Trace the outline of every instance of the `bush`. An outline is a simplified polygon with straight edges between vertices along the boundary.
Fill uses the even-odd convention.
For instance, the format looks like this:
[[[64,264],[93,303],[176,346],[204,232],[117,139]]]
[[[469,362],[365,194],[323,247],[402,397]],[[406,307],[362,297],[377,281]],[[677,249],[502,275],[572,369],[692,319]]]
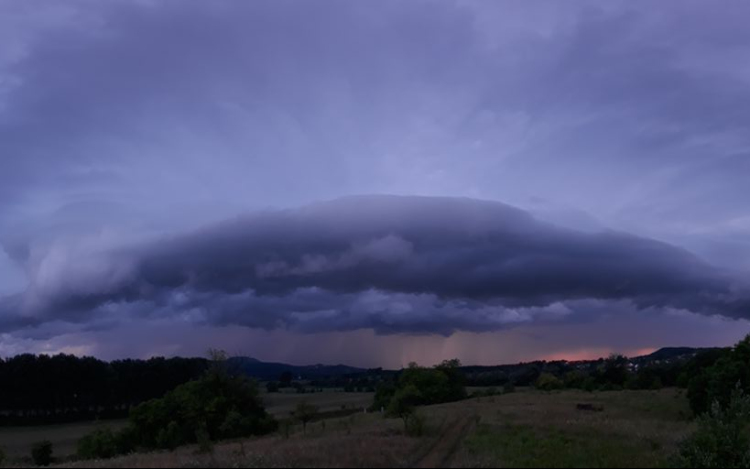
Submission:
[[[195,437],[198,444],[198,454],[213,454],[214,446],[207,428],[206,423],[201,423],[203,424],[199,424],[195,432]]]
[[[555,390],[563,388],[563,382],[558,378],[550,373],[542,373],[539,377],[536,382],[536,388],[541,390],[548,391]]]
[[[576,389],[580,389],[582,388],[587,377],[587,374],[579,370],[574,370],[569,372],[564,375],[564,384],[566,388]]]
[[[180,386],[160,399],[152,400],[138,406],[131,411],[130,420],[139,445],[151,449],[173,449],[179,445],[198,443],[198,438],[194,429],[204,426],[208,439],[215,440],[265,434],[276,430],[277,422],[266,413],[256,387],[252,382],[240,377],[232,377],[218,369],[214,369],[200,379]]]
[[[597,385],[596,380],[592,377],[588,377],[583,381],[581,389],[588,392],[593,392],[597,389]]]
[[[373,403],[370,410],[374,412],[379,412],[384,409],[388,409],[390,402],[396,391],[396,386],[391,383],[382,383],[384,384],[379,384],[376,390]]]
[[[424,435],[426,430],[426,418],[418,412],[414,412],[408,420],[406,424],[406,435],[414,437],[420,437]]]
[[[161,429],[157,435],[156,439],[156,443],[158,447],[172,451],[174,451],[185,439],[178,423],[172,420],[166,427]]]
[[[108,427],[103,429],[98,429],[82,438],[77,445],[77,456],[82,459],[86,460],[93,459],[109,459],[114,457],[120,453],[118,446],[117,437]]]
[[[52,463],[53,459],[52,457],[53,453],[53,445],[49,440],[45,440],[34,444],[32,447],[31,452],[32,460],[36,466],[48,466]]]
[[[132,425],[127,426],[115,434],[115,442],[118,455],[124,455],[129,454],[135,451],[138,445],[138,433]]]
[[[698,430],[680,444],[680,453],[675,464],[680,467],[709,468],[750,468],[750,442],[748,438],[748,428],[750,424],[750,400],[738,386],[734,392],[727,407],[723,408],[716,400],[710,410],[698,418]]]
[[[4,451],[0,447],[0,466],[2,466],[5,462],[6,456]]]
[[[730,350],[721,350],[709,352],[696,356],[692,362],[688,364],[688,371],[693,373],[688,385],[688,397],[690,401],[691,408],[696,415],[706,412],[714,402],[718,402],[721,407],[726,408],[736,384],[739,383],[745,393],[750,392],[750,335]]]
[[[515,392],[515,386],[513,382],[509,381],[504,384],[503,388],[503,392],[504,394],[513,393]]]

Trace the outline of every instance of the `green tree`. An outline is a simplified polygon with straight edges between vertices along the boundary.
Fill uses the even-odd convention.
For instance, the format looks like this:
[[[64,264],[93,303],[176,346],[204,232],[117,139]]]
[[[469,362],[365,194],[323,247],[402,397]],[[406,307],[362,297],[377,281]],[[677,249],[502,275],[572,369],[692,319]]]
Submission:
[[[443,398],[445,402],[451,402],[461,400],[467,398],[466,387],[466,379],[461,369],[461,363],[458,359],[444,360],[441,364],[436,366],[435,369],[445,375],[447,380]]]
[[[118,445],[117,436],[108,428],[98,429],[79,440],[77,446],[77,456],[82,459],[86,460],[91,459],[110,459],[121,453]]]
[[[309,402],[302,400],[304,401],[299,402],[296,407],[292,414],[294,418],[302,423],[303,429],[303,433],[306,433],[306,427],[308,423],[314,419],[317,415],[319,410],[318,407],[308,403]]]
[[[419,389],[413,384],[408,384],[396,391],[391,400],[388,410],[389,414],[403,420],[405,433],[409,432],[409,422],[415,412],[416,407],[423,401],[423,397]]]
[[[381,411],[381,409],[388,409],[392,398],[396,391],[396,385],[390,382],[379,384],[376,390],[373,403],[371,410],[377,412]]]
[[[692,362],[687,365],[687,370],[692,376],[688,385],[688,396],[692,410],[697,416],[707,411],[714,401],[722,407],[726,407],[729,403],[732,392],[738,383],[741,389],[746,393],[750,393],[750,335],[730,350],[715,351],[697,356]]]
[[[460,369],[460,362],[456,360],[448,360],[433,368],[423,368],[412,362],[400,375],[397,388],[401,388],[412,385],[419,391],[421,398],[419,405],[429,405],[456,401],[466,398],[465,378]]]
[[[220,361],[214,361],[214,365],[199,379],[182,385],[162,398],[146,402],[131,410],[130,420],[141,447],[168,449],[175,445],[197,443],[195,429],[204,427],[209,439],[216,440],[245,436],[264,434],[276,430],[276,422],[265,411],[255,383],[241,377],[230,376]]]
[[[681,444],[677,465],[681,467],[708,468],[750,468],[750,441],[748,437],[748,430],[750,426],[750,400],[743,392],[741,388],[736,387],[728,404],[724,407],[716,400],[710,410],[698,418],[698,430]]]
[[[609,358],[605,360],[603,366],[600,371],[600,384],[614,388],[624,386],[628,378],[629,373],[628,366],[628,360],[625,356],[617,354],[612,354]]]
[[[578,370],[573,370],[565,374],[563,380],[566,388],[577,389],[582,389],[584,385],[586,379],[588,375],[582,371]]]
[[[541,374],[537,380],[536,384],[536,388],[541,390],[548,391],[562,389],[564,385],[562,381],[551,373],[545,373],[547,372]]]

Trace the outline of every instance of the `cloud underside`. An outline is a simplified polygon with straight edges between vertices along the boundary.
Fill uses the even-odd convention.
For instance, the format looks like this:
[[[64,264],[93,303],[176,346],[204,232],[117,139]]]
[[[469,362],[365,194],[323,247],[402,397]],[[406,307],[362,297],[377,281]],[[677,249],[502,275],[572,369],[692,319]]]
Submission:
[[[15,259],[26,264],[31,280],[25,293],[0,300],[0,326],[4,333],[70,323],[91,328],[108,328],[134,318],[174,318],[198,324],[237,325],[269,329],[284,328],[306,332],[371,329],[381,333],[451,333],[457,331],[488,331],[530,321],[571,320],[624,303],[641,310],[679,310],[737,318],[748,316],[748,303],[744,288],[725,273],[714,268],[684,250],[664,243],[617,232],[583,233],[540,222],[523,211],[497,202],[435,197],[362,196],[339,199],[295,209],[254,213],[183,235],[127,246],[55,245],[43,254]]]

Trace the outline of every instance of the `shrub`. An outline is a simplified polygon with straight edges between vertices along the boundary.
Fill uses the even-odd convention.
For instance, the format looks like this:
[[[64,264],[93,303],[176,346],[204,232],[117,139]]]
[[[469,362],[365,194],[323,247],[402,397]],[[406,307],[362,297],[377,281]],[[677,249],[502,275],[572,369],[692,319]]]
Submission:
[[[503,393],[505,393],[506,394],[515,392],[515,386],[513,382],[511,381],[509,381],[505,383],[503,387]]]
[[[178,423],[172,420],[166,427],[161,429],[157,435],[156,439],[156,443],[158,447],[172,451],[174,451],[185,439]]]
[[[52,463],[53,459],[52,457],[53,453],[53,445],[49,440],[46,440],[35,443],[32,447],[31,452],[32,460],[36,466],[48,466]]]
[[[151,400],[138,406],[131,411],[130,419],[139,445],[148,448],[173,449],[177,446],[199,442],[195,428],[204,427],[209,439],[214,440],[264,434],[277,430],[277,422],[266,413],[256,387],[253,383],[243,378],[229,376],[217,367],[200,379],[180,386],[160,399]]]
[[[426,418],[418,412],[414,412],[409,419],[406,425],[406,434],[413,437],[420,437],[424,435],[426,430]]]
[[[539,377],[536,382],[536,387],[541,390],[548,391],[559,389],[563,388],[563,382],[558,378],[550,373],[542,373]]]
[[[77,456],[82,459],[86,460],[91,459],[108,459],[120,454],[116,435],[108,428],[103,429],[98,429],[79,440],[77,446]]]
[[[690,401],[691,408],[696,415],[706,412],[714,402],[718,402],[720,406],[725,408],[728,404],[735,385],[739,383],[745,393],[750,392],[750,335],[730,350],[719,350],[697,355],[688,366],[688,372],[693,373],[688,385],[688,397]]]
[[[214,446],[212,441],[206,424],[204,423],[200,423],[195,431],[195,437],[198,444],[198,453],[203,454],[213,454]]]
[[[6,456],[4,451],[0,447],[0,466],[2,466],[5,462]]]
[[[724,409],[717,400],[708,412],[700,416],[698,420],[698,430],[680,444],[680,451],[676,464],[680,467],[709,468],[750,468],[750,443],[747,432],[750,425],[750,400],[738,386],[733,393],[728,406]]]
[[[596,390],[597,388],[596,380],[592,377],[588,377],[583,381],[581,389],[588,392],[592,392]]]
[[[587,377],[587,374],[579,370],[574,370],[569,372],[564,375],[564,383],[566,388],[577,389],[581,389]]]
[[[138,445],[138,435],[136,430],[131,424],[114,434],[116,447],[118,455],[125,455],[134,452]]]
[[[371,407],[371,411],[375,412],[379,412],[383,409],[388,409],[390,402],[396,391],[396,386],[391,383],[384,383],[378,385],[375,393],[373,405]]]

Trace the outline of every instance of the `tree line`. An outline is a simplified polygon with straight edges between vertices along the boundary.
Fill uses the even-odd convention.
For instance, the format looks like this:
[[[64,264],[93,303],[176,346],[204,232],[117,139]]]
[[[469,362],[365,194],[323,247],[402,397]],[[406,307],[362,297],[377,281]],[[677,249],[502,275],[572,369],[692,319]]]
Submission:
[[[79,357],[63,354],[52,356],[27,354],[0,360],[0,425],[31,425],[61,423],[84,420],[126,417],[132,407],[151,399],[163,396],[180,385],[199,378],[209,368],[209,361],[201,358],[154,358],[147,360],[122,360],[107,362],[90,357]]]

